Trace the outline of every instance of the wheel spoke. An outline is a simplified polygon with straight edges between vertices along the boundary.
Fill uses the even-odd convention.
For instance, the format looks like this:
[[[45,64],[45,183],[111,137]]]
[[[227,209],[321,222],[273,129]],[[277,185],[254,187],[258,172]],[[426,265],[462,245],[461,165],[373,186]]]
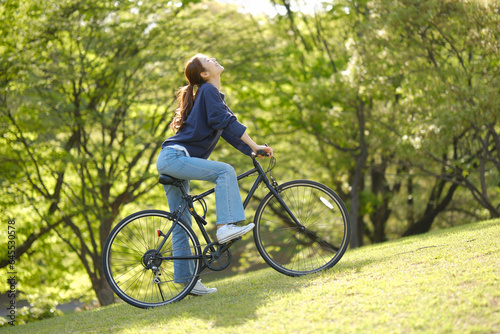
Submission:
[[[144,308],[162,305],[182,299],[197,280],[201,264],[201,253],[198,240],[190,228],[179,222],[176,228],[179,241],[172,242],[173,232],[159,250],[158,248],[164,237],[158,237],[156,230],[168,230],[172,224],[171,214],[162,211],[150,210],[131,215],[120,222],[111,233],[103,251],[103,261],[106,276],[115,293],[126,302],[135,306]],[[191,254],[200,258],[196,260],[175,260],[175,256],[185,256]],[[175,270],[174,266],[179,268],[189,266],[191,274],[185,275]],[[163,256],[173,257],[173,260],[162,260]],[[177,242],[177,247],[173,246]]]
[[[338,196],[330,189],[318,183],[310,181],[293,181],[282,185],[280,196],[303,227],[297,226],[276,198],[270,194],[263,201],[256,214],[257,232],[255,236],[257,247],[265,260],[275,269],[285,274],[293,276],[305,274],[329,268],[339,261],[347,247],[350,230],[347,212],[345,206]]]

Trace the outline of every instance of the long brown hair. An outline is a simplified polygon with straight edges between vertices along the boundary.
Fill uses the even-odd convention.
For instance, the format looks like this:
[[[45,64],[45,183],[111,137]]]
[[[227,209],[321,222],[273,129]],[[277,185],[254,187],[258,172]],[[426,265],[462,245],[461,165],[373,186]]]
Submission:
[[[178,108],[175,111],[175,115],[170,125],[171,129],[175,132],[180,129],[190,113],[193,106],[196,95],[194,91],[195,86],[199,87],[205,82],[201,75],[204,70],[204,68],[199,58],[202,54],[197,54],[188,61],[185,66],[184,74],[189,83],[189,84],[180,88],[177,93]]]

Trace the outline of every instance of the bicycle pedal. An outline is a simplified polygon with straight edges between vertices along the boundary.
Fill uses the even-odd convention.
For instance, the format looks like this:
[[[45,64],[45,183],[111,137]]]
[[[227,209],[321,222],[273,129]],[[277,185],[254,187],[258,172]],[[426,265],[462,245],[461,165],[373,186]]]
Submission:
[[[242,237],[240,236],[234,239],[231,239],[230,241],[220,244],[222,243],[216,243],[220,246],[230,245],[231,244],[242,239]]]
[[[242,239],[242,237],[240,236],[236,238],[229,241],[229,243],[233,243]]]

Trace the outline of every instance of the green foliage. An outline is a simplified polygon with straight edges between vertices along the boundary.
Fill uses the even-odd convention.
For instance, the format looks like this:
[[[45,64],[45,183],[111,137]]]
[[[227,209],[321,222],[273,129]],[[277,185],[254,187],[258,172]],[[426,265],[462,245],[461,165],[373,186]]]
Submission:
[[[20,261],[20,289],[25,291],[36,285],[24,282],[58,283],[59,290],[48,293],[61,297],[72,283],[66,277],[77,278],[83,267],[102,305],[113,300],[102,273],[100,250],[111,228],[125,205],[141,197],[156,185],[154,163],[158,149],[164,139],[170,116],[165,110],[173,104],[175,82],[179,82],[180,74],[171,74],[171,68],[177,68],[176,60],[185,56],[181,49],[173,47],[178,27],[173,24],[182,8],[173,4],[164,5],[162,1],[149,3],[76,1],[62,2],[14,2],[2,8],[13,25],[12,33],[3,41],[2,58],[2,144],[6,154],[2,156],[4,173],[2,179],[3,190],[8,195],[15,194],[15,201],[6,200],[9,216],[17,220],[18,258],[30,254],[30,261]],[[75,293],[86,297],[89,286]],[[31,247],[34,242],[41,248],[35,253]],[[32,264],[37,265],[35,270],[29,269]]]
[[[499,109],[499,5],[496,1],[389,0],[363,1],[325,1],[323,9],[310,16],[292,11],[272,18],[244,15],[213,1],[107,1],[73,0],[36,2],[15,0],[0,2],[0,206],[5,217],[15,218],[19,251],[19,286],[29,294],[43,289],[48,299],[63,300],[76,297],[88,300],[96,295],[103,304],[111,302],[100,264],[100,250],[112,226],[128,214],[143,208],[167,209],[164,194],[156,182],[155,159],[162,141],[171,134],[168,125],[173,113],[176,89],[183,84],[182,68],[186,59],[199,52],[214,56],[226,67],[222,83],[227,102],[257,142],[272,145],[279,163],[273,172],[279,183],[298,178],[310,178],[328,184],[347,202],[355,229],[353,246],[397,238],[414,226],[425,225],[422,231],[497,216],[500,202]],[[239,173],[251,168],[250,160],[222,141],[211,158],[232,163]],[[234,254],[241,262],[234,270],[247,270],[263,264],[247,239]],[[211,185],[193,183],[194,193]],[[215,211],[210,211],[208,220],[215,221]],[[247,218],[252,219],[252,208],[248,209]],[[248,190],[250,180],[240,186]]]
[[[470,214],[477,217],[497,217],[500,200],[495,189],[499,181],[498,138],[498,95],[495,91],[499,77],[498,67],[491,67],[497,62],[498,48],[498,14],[498,4],[490,2],[429,1],[348,1],[325,4],[327,11],[309,18],[293,12],[288,12],[289,21],[279,18],[274,27],[291,36],[288,49],[284,52],[291,58],[279,72],[288,79],[276,80],[282,97],[275,103],[288,112],[275,118],[299,133],[312,139],[312,145],[304,147],[308,154],[303,159],[313,160],[315,175],[334,187],[348,203],[354,225],[359,230],[381,236],[371,241],[384,241],[386,225],[401,232],[409,227],[424,221],[433,221],[438,215],[448,221],[443,212],[448,196],[464,197],[459,193],[467,191],[488,213],[469,203],[457,201],[452,207],[454,224],[467,220]],[[445,191],[435,192],[436,179],[445,180],[448,184]],[[358,246],[363,234],[354,232],[352,245]],[[402,206],[403,196],[413,200]],[[456,190],[454,183],[463,186]],[[403,194],[405,188],[412,192]]]

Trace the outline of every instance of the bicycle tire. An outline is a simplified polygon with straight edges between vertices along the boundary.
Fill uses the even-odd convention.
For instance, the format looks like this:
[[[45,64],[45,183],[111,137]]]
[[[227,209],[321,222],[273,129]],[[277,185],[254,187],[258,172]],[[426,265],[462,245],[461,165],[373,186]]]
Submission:
[[[271,191],[266,195],[259,205],[254,218],[254,238],[257,249],[265,261],[273,268],[283,274],[291,276],[300,276],[331,268],[341,259],[348,246],[350,235],[350,226],[348,213],[344,203],[334,191],[320,183],[308,180],[295,180],[284,183],[278,187],[278,193],[293,214],[304,227],[302,230],[295,224],[290,216],[278,201],[275,195]]]
[[[178,221],[178,231],[183,231],[188,237],[189,246],[182,249],[185,253],[190,251],[192,255],[199,256],[199,260],[175,260],[181,263],[190,261],[193,269],[191,275],[182,279],[174,278],[174,260],[164,260],[158,259],[159,256],[178,256],[173,253],[179,253],[180,249],[174,249],[172,241],[172,232],[158,253],[157,249],[165,237],[158,237],[157,229],[166,234],[170,228],[174,219],[171,213],[158,210],[145,210],[133,214],[125,218],[116,225],[108,237],[103,250],[103,269],[108,282],[116,295],[129,304],[141,308],[149,308],[164,305],[181,300],[188,294],[197,282],[201,266],[201,248],[198,240],[193,230],[182,221]],[[154,265],[157,269],[157,276],[153,270]]]

